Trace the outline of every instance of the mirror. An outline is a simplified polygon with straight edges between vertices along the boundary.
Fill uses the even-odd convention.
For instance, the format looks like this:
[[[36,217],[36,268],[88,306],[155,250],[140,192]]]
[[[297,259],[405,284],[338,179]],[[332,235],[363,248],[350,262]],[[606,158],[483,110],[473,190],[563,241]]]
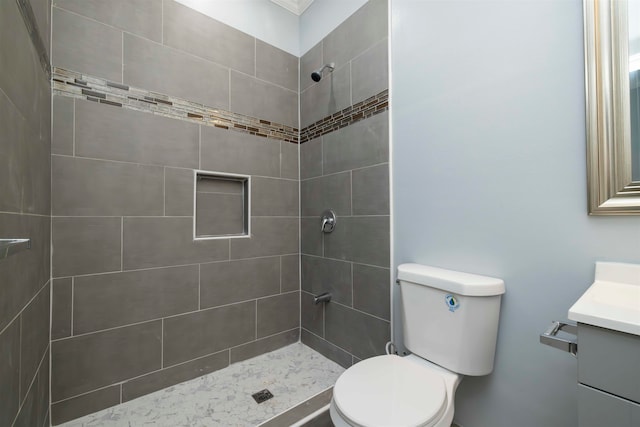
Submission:
[[[617,215],[640,214],[640,21],[640,0],[584,0],[586,101],[587,135],[588,149],[587,153],[589,213],[593,215]]]

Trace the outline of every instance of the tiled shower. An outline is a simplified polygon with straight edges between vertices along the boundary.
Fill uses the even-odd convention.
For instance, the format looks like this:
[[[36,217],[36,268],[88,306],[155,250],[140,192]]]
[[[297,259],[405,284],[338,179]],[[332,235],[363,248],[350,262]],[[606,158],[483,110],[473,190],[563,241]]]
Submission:
[[[0,237],[31,237],[32,248],[0,262],[0,425],[56,425],[226,367],[299,341],[344,367],[383,352],[390,335],[388,58],[387,1],[371,0],[300,58],[171,0],[54,0],[51,9],[47,0],[2,0],[0,11],[0,107],[3,132],[0,136]],[[250,235],[194,240],[195,187],[197,171],[222,176],[237,175],[250,177]],[[215,219],[235,210],[236,191],[221,185],[206,193]],[[331,207],[339,219],[333,234],[320,231],[320,213]],[[40,59],[37,38],[48,48],[51,32],[51,81]],[[335,69],[316,84],[310,78],[311,71],[333,61]],[[19,7],[34,14],[37,32],[29,34]],[[312,296],[331,291],[332,302],[315,306]]]

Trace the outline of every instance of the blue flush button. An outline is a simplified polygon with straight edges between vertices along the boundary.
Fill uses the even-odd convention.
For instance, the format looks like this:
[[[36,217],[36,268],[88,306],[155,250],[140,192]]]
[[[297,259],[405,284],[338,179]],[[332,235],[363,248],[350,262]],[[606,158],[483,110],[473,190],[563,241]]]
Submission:
[[[445,301],[449,309],[449,311],[454,312],[459,308],[459,303],[457,299],[454,295],[448,293],[445,297]]]

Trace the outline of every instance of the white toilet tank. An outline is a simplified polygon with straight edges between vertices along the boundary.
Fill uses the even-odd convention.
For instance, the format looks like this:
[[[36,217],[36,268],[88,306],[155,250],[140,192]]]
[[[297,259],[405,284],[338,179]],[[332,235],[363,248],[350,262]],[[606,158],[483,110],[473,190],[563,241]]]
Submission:
[[[398,276],[401,292],[404,344],[412,353],[454,372],[466,375],[478,376],[488,374],[493,370],[501,297],[505,290],[504,282],[499,279],[415,264],[403,264],[398,267]]]

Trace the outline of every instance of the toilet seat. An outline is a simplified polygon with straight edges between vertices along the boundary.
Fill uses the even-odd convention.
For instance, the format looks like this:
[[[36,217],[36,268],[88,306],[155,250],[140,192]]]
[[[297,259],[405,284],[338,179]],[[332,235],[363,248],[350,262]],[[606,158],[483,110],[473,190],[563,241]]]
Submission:
[[[334,386],[333,401],[338,412],[345,421],[355,427],[378,426],[426,427],[433,426],[443,415],[447,406],[447,394],[444,379],[436,371],[396,355],[385,355],[367,359],[351,367],[341,375]]]

